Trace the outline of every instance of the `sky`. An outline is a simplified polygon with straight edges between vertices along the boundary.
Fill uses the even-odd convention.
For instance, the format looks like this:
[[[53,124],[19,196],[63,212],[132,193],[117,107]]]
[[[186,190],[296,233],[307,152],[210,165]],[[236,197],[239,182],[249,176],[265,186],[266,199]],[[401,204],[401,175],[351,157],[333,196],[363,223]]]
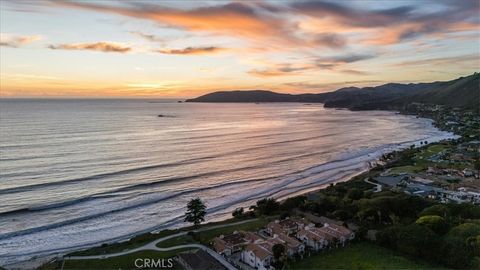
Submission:
[[[372,86],[392,82],[423,82],[449,80],[480,71],[480,0],[413,0],[389,1],[383,0],[307,1],[132,1],[97,0],[93,1],[0,0],[0,97],[193,97],[213,91],[259,89],[290,93],[319,93],[349,86]]]

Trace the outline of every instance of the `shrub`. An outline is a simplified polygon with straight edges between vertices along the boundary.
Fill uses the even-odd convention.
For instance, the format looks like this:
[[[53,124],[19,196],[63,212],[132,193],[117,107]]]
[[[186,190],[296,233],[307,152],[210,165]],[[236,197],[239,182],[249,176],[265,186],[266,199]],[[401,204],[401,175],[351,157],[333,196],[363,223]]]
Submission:
[[[448,230],[448,225],[445,220],[445,219],[440,216],[436,215],[427,215],[419,218],[415,223],[419,225],[425,226],[427,227],[436,233],[440,235],[441,235],[445,234]]]

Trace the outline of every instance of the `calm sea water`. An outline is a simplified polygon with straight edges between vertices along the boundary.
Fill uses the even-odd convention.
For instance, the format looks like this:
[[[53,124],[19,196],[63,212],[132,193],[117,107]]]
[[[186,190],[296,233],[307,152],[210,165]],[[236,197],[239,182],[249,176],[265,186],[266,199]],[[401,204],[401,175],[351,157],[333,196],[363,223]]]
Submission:
[[[227,217],[235,207],[249,205],[258,199],[270,196],[282,198],[320,187],[334,181],[344,180],[365,170],[368,162],[385,152],[423,140],[437,140],[450,136],[433,128],[430,121],[381,111],[353,112],[345,110],[324,109],[321,104],[204,104],[165,102],[153,102],[145,100],[0,100],[0,265],[47,253],[64,251],[93,245],[103,241],[120,240],[141,232],[180,225],[187,201],[197,196],[206,201],[209,211],[207,220],[217,220]]]

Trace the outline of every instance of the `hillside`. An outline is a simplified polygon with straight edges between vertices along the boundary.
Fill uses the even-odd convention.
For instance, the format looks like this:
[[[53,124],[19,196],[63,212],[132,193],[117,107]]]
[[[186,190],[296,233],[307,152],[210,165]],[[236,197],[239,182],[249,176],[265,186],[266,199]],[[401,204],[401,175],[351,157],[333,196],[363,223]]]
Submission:
[[[413,102],[436,104],[473,109],[480,107],[480,74],[476,73],[475,74],[449,81],[442,82],[420,83],[401,84],[397,83],[390,83],[374,87],[365,87],[363,88],[351,87],[342,88],[332,92],[313,94],[301,94],[295,95],[278,93],[262,90],[236,91],[226,91],[210,93],[196,98],[187,100],[187,102],[313,102],[317,102],[324,103],[325,107],[329,107],[348,108],[354,110],[385,109],[401,109],[406,105]]]
[[[261,90],[237,90],[233,91],[222,91],[210,93],[193,99],[186,100],[186,102],[324,102],[325,100],[322,94],[303,94],[297,95],[277,93],[271,91]]]

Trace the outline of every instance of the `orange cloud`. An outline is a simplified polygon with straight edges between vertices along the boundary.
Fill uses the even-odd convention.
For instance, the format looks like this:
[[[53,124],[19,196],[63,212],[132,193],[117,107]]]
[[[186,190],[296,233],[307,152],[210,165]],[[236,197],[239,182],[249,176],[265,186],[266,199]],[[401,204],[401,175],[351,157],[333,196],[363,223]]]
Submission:
[[[188,55],[198,55],[216,53],[225,50],[225,48],[211,46],[209,47],[189,47],[182,49],[161,50],[155,50],[155,52],[157,52],[165,54]]]
[[[252,6],[254,4],[246,4],[238,2],[186,10],[169,8],[157,5],[147,5],[139,4],[126,7],[96,4],[81,2],[59,1],[53,1],[52,4],[68,7],[111,13],[136,18],[152,20],[162,25],[178,28],[190,31],[207,32],[224,35],[249,38],[254,40],[263,39],[267,37],[274,39],[280,42],[297,42],[296,38],[290,32],[295,26],[288,21],[278,17],[269,9],[267,4]]]
[[[132,48],[127,46],[116,43],[108,42],[97,42],[95,43],[85,43],[67,44],[53,45],[49,45],[48,48],[56,50],[56,49],[71,50],[89,50],[105,52],[111,52],[124,53],[128,52],[132,50]]]
[[[12,34],[4,33],[0,33],[0,46],[4,46],[9,47],[16,48],[42,39],[42,36],[38,35],[25,36],[21,36]]]

